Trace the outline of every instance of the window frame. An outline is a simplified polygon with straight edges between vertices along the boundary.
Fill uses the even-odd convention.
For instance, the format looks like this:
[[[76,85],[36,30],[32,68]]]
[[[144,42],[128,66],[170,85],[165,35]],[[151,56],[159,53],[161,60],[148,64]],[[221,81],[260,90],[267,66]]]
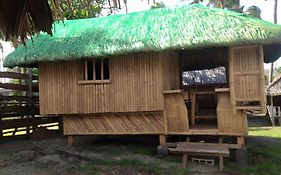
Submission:
[[[100,75],[101,79],[96,80],[96,60],[98,59],[88,59],[84,60],[83,67],[83,80],[78,81],[78,84],[99,84],[110,83],[110,63],[109,58],[99,58],[100,60]],[[106,59],[108,59],[108,69],[109,79],[104,79],[105,72],[104,71],[105,68],[103,67],[105,66],[104,61]],[[93,71],[92,70],[93,76],[92,74],[93,78],[94,79],[90,80],[88,78],[88,66],[89,62],[91,62]]]

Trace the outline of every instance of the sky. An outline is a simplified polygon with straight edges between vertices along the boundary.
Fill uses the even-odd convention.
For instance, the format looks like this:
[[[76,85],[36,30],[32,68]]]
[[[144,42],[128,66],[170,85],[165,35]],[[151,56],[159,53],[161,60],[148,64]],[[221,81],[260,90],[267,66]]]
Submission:
[[[261,10],[261,18],[267,21],[273,22],[273,14],[274,0],[240,0],[240,6],[244,5],[244,9],[246,9],[250,6],[254,5],[260,8]],[[150,4],[149,5],[147,0],[127,0],[128,8],[128,12],[130,12],[141,11],[149,9],[152,4],[152,0],[150,0]],[[156,0],[156,2],[164,2],[166,6],[174,6],[183,4],[187,4],[193,1],[191,0],[162,0],[158,1]],[[0,41],[4,48],[4,56],[6,56],[11,52],[14,50],[11,46],[9,42],[6,42]],[[278,0],[278,23],[281,24],[281,0]],[[280,67],[281,65],[281,58],[274,63],[274,67]],[[265,64],[265,69],[269,69],[269,64]],[[124,8],[119,12],[122,13],[126,13]],[[1,61],[3,59],[1,55],[0,56]]]

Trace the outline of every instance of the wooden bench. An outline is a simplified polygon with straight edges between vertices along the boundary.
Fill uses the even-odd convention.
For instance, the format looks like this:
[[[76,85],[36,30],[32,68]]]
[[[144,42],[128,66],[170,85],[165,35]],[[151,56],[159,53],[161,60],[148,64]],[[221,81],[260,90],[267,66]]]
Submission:
[[[187,143],[182,143],[178,144],[176,148],[169,148],[169,150],[171,153],[178,154],[183,154],[182,165],[183,168],[186,168],[188,163],[187,160],[189,155],[209,156],[215,156],[219,157],[219,168],[222,172],[223,168],[223,157],[228,157],[229,155],[229,149],[226,145],[220,144],[198,143],[186,142]]]

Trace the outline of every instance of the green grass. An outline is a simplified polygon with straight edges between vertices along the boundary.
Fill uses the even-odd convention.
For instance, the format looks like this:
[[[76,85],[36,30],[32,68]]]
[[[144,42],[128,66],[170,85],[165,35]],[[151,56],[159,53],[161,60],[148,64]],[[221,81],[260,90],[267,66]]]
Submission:
[[[281,149],[280,145],[258,145],[254,144],[250,143],[252,144],[248,144],[249,160],[249,165],[244,167],[240,167],[236,166],[237,170],[239,168],[241,172],[245,174],[256,175],[280,175],[281,173],[281,165],[280,167],[281,161]]]
[[[239,171],[239,173],[247,174],[252,175],[280,175],[281,173],[281,144],[278,144],[278,142],[266,142],[266,139],[265,142],[258,141],[260,142],[258,143],[254,142],[250,142],[247,144],[248,150],[249,165],[247,166],[241,166],[235,165],[230,163],[229,168],[230,169],[234,171]],[[281,127],[253,127],[249,128],[249,135],[252,136],[261,136],[274,139],[280,139],[280,143],[281,141]]]
[[[281,138],[281,127],[253,127],[249,128],[249,135],[252,136],[263,136],[268,137]]]

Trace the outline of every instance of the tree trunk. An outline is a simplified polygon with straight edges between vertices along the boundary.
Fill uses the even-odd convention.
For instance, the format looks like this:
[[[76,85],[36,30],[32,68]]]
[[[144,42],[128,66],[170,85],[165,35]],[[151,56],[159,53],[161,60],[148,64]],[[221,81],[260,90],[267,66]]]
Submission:
[[[277,10],[278,4],[278,0],[274,0],[274,23],[277,24]]]
[[[273,15],[274,19],[274,23],[277,24],[277,14],[278,0],[274,0],[274,14]],[[273,63],[270,64],[270,69],[269,74],[270,72],[269,77],[269,85],[273,80]]]

